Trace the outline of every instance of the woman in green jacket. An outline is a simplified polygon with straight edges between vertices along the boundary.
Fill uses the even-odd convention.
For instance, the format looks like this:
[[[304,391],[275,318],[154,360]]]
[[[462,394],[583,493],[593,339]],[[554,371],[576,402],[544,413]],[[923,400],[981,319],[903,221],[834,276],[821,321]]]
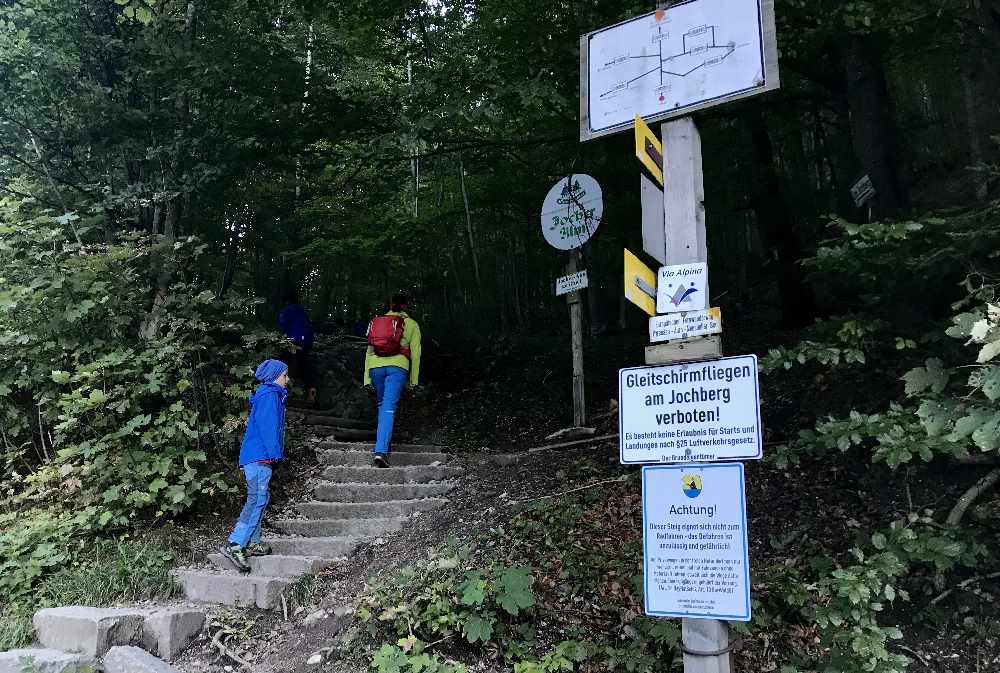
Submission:
[[[365,359],[364,384],[374,386],[378,405],[378,419],[373,461],[374,467],[389,468],[389,455],[396,411],[403,389],[419,385],[421,350],[421,334],[419,324],[408,314],[409,300],[404,294],[393,295],[387,316],[402,318],[403,324],[402,336],[399,345],[399,354],[384,356],[377,355],[374,347],[369,345]]]

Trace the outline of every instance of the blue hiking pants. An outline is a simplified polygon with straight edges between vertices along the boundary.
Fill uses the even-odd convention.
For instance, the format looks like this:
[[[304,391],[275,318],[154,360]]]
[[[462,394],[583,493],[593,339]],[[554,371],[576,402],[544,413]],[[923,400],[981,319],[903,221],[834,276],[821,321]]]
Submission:
[[[378,420],[374,453],[383,455],[389,453],[393,431],[395,415],[399,400],[409,378],[409,373],[406,369],[396,366],[386,366],[370,369],[370,377],[375,391],[378,404]]]
[[[242,467],[247,483],[247,500],[236,525],[229,538],[229,542],[245,547],[249,544],[259,542],[261,537],[261,528],[264,512],[270,499],[269,490],[269,484],[272,474],[272,468],[270,464],[260,463],[251,463]]]

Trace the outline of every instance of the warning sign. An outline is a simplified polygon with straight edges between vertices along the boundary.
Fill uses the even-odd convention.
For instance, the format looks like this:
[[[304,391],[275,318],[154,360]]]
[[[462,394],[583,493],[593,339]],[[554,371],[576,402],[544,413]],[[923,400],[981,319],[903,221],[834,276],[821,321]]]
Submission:
[[[762,457],[762,434],[760,418],[757,360],[755,354],[702,362],[621,369],[619,373],[619,411],[620,459],[622,463],[664,463],[758,459]]]
[[[751,615],[748,549],[743,464],[698,465],[645,467],[642,471],[645,608],[646,615],[750,621]]]

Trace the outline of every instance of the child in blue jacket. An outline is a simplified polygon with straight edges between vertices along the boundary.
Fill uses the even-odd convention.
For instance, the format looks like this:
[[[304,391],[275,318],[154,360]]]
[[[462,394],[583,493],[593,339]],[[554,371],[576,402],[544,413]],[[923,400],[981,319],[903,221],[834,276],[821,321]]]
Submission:
[[[285,408],[289,378],[287,365],[281,361],[269,359],[260,364],[254,374],[261,384],[250,398],[250,413],[240,452],[239,463],[247,482],[247,500],[236,525],[221,553],[242,572],[250,572],[247,556],[268,555],[272,550],[261,542],[261,525],[265,509],[269,501],[269,484],[272,473],[272,464],[283,459]]]

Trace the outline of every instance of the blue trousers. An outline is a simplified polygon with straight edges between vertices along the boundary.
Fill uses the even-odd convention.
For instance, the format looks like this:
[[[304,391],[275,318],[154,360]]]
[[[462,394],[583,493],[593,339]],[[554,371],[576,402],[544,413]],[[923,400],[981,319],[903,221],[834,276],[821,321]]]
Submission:
[[[375,446],[373,451],[377,454],[389,454],[393,431],[395,415],[399,400],[408,380],[409,373],[406,369],[395,366],[387,366],[371,369],[370,374],[372,384],[375,390],[378,404],[378,419]]]
[[[229,538],[229,542],[245,547],[249,544],[259,542],[261,537],[261,528],[264,512],[270,500],[269,485],[272,474],[271,465],[262,463],[251,463],[243,467],[244,474],[247,482],[247,500],[234,529]]]

